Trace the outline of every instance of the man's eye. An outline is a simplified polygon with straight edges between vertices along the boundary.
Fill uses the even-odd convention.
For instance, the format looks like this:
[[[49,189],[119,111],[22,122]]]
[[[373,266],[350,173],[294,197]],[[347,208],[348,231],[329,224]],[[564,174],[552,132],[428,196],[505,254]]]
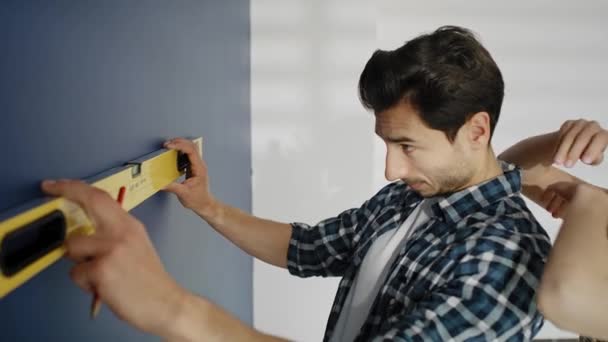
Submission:
[[[414,149],[414,147],[410,145],[401,145],[403,151],[407,153],[409,153],[413,151]]]

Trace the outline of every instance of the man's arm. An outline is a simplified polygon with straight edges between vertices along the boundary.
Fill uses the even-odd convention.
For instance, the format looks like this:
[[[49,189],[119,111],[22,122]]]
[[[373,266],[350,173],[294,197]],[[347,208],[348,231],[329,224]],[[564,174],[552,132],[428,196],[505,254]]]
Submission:
[[[512,146],[508,149],[499,155],[499,158],[508,162],[518,165],[522,170],[522,192],[539,205],[543,204],[542,197],[548,187],[553,183],[566,181],[580,183],[583,181],[553,166],[554,160],[554,155],[559,138],[559,132],[554,132],[525,139]]]
[[[368,222],[370,217],[382,208],[381,202],[388,196],[396,196],[397,187],[393,184],[386,187],[360,207],[346,210],[335,217],[324,220],[313,226],[300,223],[287,224],[255,217],[240,210],[221,203],[212,196],[209,189],[206,165],[196,151],[195,145],[190,141],[177,137],[164,145],[168,148],[175,149],[187,154],[191,162],[191,176],[182,183],[174,183],[165,190],[175,193],[185,207],[191,209],[207,222],[217,231],[250,255],[274,265],[288,269],[290,273],[301,277],[314,276],[339,276],[350,264],[351,257],[356,249],[356,235],[360,233],[356,228],[361,224]]]
[[[553,166],[555,164],[571,167],[579,160],[590,165],[596,165],[602,162],[605,150],[608,145],[608,132],[594,121],[579,120],[575,121],[566,121],[558,131],[529,138],[521,141],[500,154],[499,158],[517,165],[522,168],[522,192],[529,198],[549,211],[555,216],[559,216],[563,209],[564,199],[559,197],[553,192],[547,190],[552,184],[563,182],[570,182],[576,184],[585,184],[586,182]],[[598,188],[608,193],[608,189]]]
[[[541,311],[550,320],[560,327],[586,335],[601,338],[608,338],[608,326],[606,320],[608,309],[608,195],[589,186],[564,183],[553,188],[562,196],[569,199],[569,204],[564,217],[564,221],[548,260],[541,283],[538,300]]]
[[[156,335],[170,341],[279,341],[280,339],[256,331],[205,299],[194,295],[177,284],[165,270],[143,224],[126,212],[105,192],[78,181],[44,182],[43,189],[48,195],[61,196],[80,205],[95,224],[97,229],[93,235],[71,235],[66,242],[67,257],[77,262],[69,274],[74,282],[85,291],[98,294],[100,298],[120,319],[145,332]]]
[[[511,147],[500,156],[502,159],[516,163],[523,169],[523,193],[557,216],[565,219],[555,243],[545,269],[539,290],[538,303],[545,316],[559,326],[571,330],[587,335],[607,338],[608,334],[604,319],[607,313],[608,270],[605,266],[608,261],[607,224],[608,205],[605,194],[607,190],[589,184],[552,166],[554,162],[570,168],[579,159],[588,164],[595,165],[602,162],[608,141],[607,132],[596,123],[583,120],[565,122],[560,131],[527,139]]]
[[[287,268],[287,252],[292,231],[290,224],[273,221],[259,218],[222,203],[215,199],[209,189],[207,166],[198,154],[195,146],[191,141],[177,137],[164,144],[166,148],[175,149],[188,155],[191,165],[191,176],[182,183],[173,183],[164,190],[174,193],[185,207],[190,209],[206,221],[218,232],[251,256],[276,266]]]
[[[283,268],[287,268],[287,252],[292,231],[292,226],[288,224],[260,218],[254,216],[246,213],[239,209],[216,201],[213,206],[213,210],[208,215],[197,211],[197,214],[211,225],[215,230],[251,256],[276,266]]]
[[[284,339],[259,332],[244,324],[236,318],[207,300],[191,294],[186,297],[182,303],[180,312],[163,336],[169,341],[233,341],[272,342],[287,341]]]

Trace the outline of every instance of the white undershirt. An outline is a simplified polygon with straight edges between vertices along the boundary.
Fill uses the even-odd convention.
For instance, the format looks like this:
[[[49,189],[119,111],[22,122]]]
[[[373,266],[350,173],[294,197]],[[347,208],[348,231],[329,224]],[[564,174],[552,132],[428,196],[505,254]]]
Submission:
[[[391,265],[405,243],[417,228],[428,221],[430,217],[430,206],[434,201],[426,199],[419,204],[399,228],[390,230],[384,233],[375,240],[365,255],[350,289],[330,340],[332,342],[349,342],[354,340],[360,331],[369,314],[370,310],[379,291],[384,282]]]

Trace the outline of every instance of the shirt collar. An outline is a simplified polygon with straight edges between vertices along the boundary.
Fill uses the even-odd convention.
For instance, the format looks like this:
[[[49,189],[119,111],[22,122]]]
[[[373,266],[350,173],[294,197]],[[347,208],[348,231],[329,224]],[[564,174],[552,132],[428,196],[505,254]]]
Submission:
[[[448,223],[456,223],[471,214],[477,212],[501,199],[520,192],[521,188],[521,170],[515,165],[499,160],[503,173],[496,177],[454,193],[434,197],[435,203],[432,204],[431,208],[434,217],[441,219]]]

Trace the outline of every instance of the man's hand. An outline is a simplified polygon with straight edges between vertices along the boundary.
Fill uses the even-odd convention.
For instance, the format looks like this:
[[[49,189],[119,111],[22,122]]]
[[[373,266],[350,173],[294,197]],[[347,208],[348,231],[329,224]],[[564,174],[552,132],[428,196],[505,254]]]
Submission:
[[[43,181],[42,188],[48,195],[61,196],[81,206],[95,226],[95,233],[89,236],[77,235],[69,237],[66,241],[67,257],[77,262],[70,274],[74,282],[82,289],[91,293],[96,292],[102,301],[120,318],[146,332],[166,337],[170,327],[178,315],[188,294],[166,272],[152,244],[142,223],[126,212],[105,192],[78,181],[64,180],[58,181]]]
[[[602,207],[604,211],[608,206],[608,196],[602,189],[592,185],[584,183],[564,182],[558,182],[549,186],[543,195],[541,205],[556,218],[564,218],[569,211],[585,210],[586,208],[597,207]]]
[[[205,163],[200,157],[194,143],[186,139],[180,138],[176,138],[165,142],[164,146],[167,148],[177,150],[187,155],[190,161],[190,176],[182,183],[174,183],[167,186],[164,190],[175,194],[184,207],[192,210],[205,219],[215,214],[217,206],[217,202],[211,194],[209,188],[209,184],[207,167]]]
[[[104,303],[121,319],[141,330],[168,340],[193,341],[283,341],[256,331],[212,303],[187,291],[178,285],[166,272],[151,242],[143,224],[126,212],[105,192],[79,181],[63,180],[58,182],[49,181],[43,182],[42,188],[49,195],[60,196],[81,206],[95,226],[95,233],[89,236],[79,235],[70,236],[66,242],[67,256],[76,262],[71,272],[72,280],[84,290],[91,293],[96,292]]]
[[[600,164],[603,160],[605,151],[608,144],[608,131],[604,130],[597,122],[580,119],[566,121],[561,127],[559,131],[559,141],[556,150],[554,161],[557,164],[572,168],[579,159],[585,163],[591,165],[595,165]]]
[[[569,167],[573,167],[579,159],[589,165],[598,165],[604,160],[604,153],[608,145],[608,132],[600,126],[597,122],[581,119],[567,121],[563,124],[558,132],[558,140],[555,148],[554,163]],[[578,192],[586,192],[587,190],[575,191],[577,184],[584,183],[581,181],[573,181],[571,182],[563,180],[550,185],[543,193],[539,203],[555,217],[563,218],[566,211],[566,207],[573,198],[574,194]]]

